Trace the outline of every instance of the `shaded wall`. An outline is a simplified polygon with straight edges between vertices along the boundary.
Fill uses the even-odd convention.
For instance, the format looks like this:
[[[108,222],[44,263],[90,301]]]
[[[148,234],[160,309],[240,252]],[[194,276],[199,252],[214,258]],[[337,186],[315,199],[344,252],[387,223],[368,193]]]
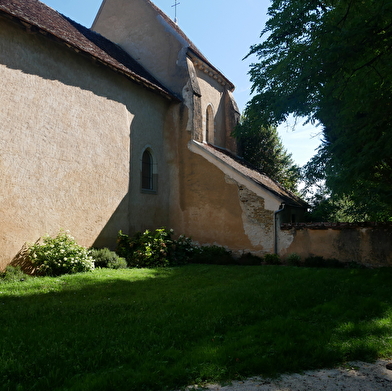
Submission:
[[[392,266],[392,224],[388,223],[316,223],[312,224],[283,224],[279,233],[279,252],[282,258],[292,253],[298,253],[303,259],[309,256],[321,256],[325,258],[334,258],[344,262],[354,262],[369,266]]]
[[[110,70],[39,34],[28,34],[24,29],[0,17],[0,200],[0,269],[10,262],[25,242],[33,242],[45,234],[55,235],[61,228],[70,230],[80,244],[86,246],[97,245],[114,247],[118,229],[129,230],[129,222],[142,218],[145,225],[152,225],[152,220],[163,222],[167,215],[148,208],[140,193],[140,155],[143,148],[149,144],[154,150],[156,160],[164,174],[165,158],[161,146],[166,112],[169,102]],[[161,175],[159,184],[161,192],[153,198],[165,210],[165,175]],[[140,208],[141,203],[146,205],[145,209]]]

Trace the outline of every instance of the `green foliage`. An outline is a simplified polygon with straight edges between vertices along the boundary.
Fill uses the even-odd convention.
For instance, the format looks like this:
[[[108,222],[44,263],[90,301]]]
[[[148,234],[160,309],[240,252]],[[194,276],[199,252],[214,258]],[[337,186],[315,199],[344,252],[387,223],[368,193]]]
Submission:
[[[274,254],[270,253],[272,254],[265,254],[264,259],[265,262],[270,265],[280,265],[281,263],[281,262],[280,258],[278,254]]]
[[[286,259],[287,265],[292,266],[301,266],[315,268],[340,268],[361,269],[366,268],[365,266],[357,263],[353,261],[351,262],[342,262],[335,258],[325,258],[322,256],[310,256],[304,259],[303,263],[301,257],[301,256],[295,253],[290,253]]]
[[[117,239],[116,252],[120,257],[124,258],[127,262],[128,264],[128,258],[132,257],[132,253],[133,253],[129,236],[125,234],[120,230],[117,236]]]
[[[174,240],[169,252],[170,256],[170,261],[171,265],[180,265],[188,263],[193,256],[198,247],[194,245],[190,237],[187,237],[181,234],[178,239]]]
[[[315,221],[348,222],[371,221],[392,221],[391,209],[390,205],[386,204],[383,194],[384,190],[379,189],[374,183],[359,181],[350,189],[345,192],[341,192],[331,184],[331,179],[327,180],[326,171],[320,175],[314,175],[314,169],[313,160],[319,160],[319,157],[314,157],[304,168],[305,189],[307,189],[303,196],[311,206],[308,220]],[[321,169],[318,166],[317,170]]]
[[[107,268],[116,269],[127,268],[127,263],[125,259],[119,256],[113,251],[107,248],[103,248],[101,249],[91,249],[91,255],[95,262],[95,267]]]
[[[307,216],[307,221],[320,222],[350,222],[373,221],[392,221],[389,212],[388,207],[382,203],[376,190],[373,193],[370,188],[361,190],[362,196],[356,190],[346,194],[339,194],[331,192],[325,185],[321,185],[313,187],[313,191],[309,191],[306,197],[310,206],[310,210]],[[368,200],[364,203],[363,196]]]
[[[169,266],[169,254],[168,247],[172,246],[171,232],[163,228],[152,232],[148,230],[136,233],[133,237],[129,238],[120,231],[117,246],[117,253],[121,256],[125,258],[129,267],[136,267],[140,268],[149,267],[162,267]]]
[[[321,268],[319,267],[330,268],[341,268],[345,267],[345,264],[336,259],[332,258],[331,259],[327,258],[327,259],[321,256],[309,256],[311,257],[307,257],[304,261],[304,266],[307,267],[316,267]]]
[[[252,254],[248,252],[241,255],[236,262],[237,264],[242,265],[261,265],[262,261],[262,258],[258,256]]]
[[[10,265],[8,265],[5,270],[4,272],[0,273],[0,282],[2,281],[7,282],[14,281],[12,282],[19,281],[23,281],[27,278],[29,278],[29,276],[24,273],[19,266],[15,267]]]
[[[233,134],[236,138],[238,142],[241,156],[248,162],[271,178],[277,181],[290,190],[295,191],[300,175],[299,167],[295,165],[290,154],[286,151],[278,134],[276,127],[266,126],[267,127],[260,126],[259,122],[249,112],[247,117],[242,118],[241,122],[237,126]]]
[[[68,232],[60,231],[58,235],[53,238],[48,235],[44,236],[41,242],[37,242],[29,246],[28,251],[30,260],[34,266],[38,268],[38,273],[42,275],[58,276],[59,275],[90,271],[94,269],[94,261],[90,254],[89,250],[77,244],[75,240]]]
[[[194,254],[191,260],[192,263],[207,264],[226,265],[235,263],[235,261],[230,250],[225,249],[224,247],[215,245],[209,246],[203,246],[194,250]]]
[[[287,256],[286,261],[287,265],[292,266],[300,266],[301,264],[301,257],[299,254],[295,253],[292,253]]]
[[[137,232],[134,236],[130,237],[120,231],[118,236],[116,253],[125,258],[129,267],[165,267],[171,265],[177,265],[187,263],[193,252],[193,247],[191,239],[181,235],[177,240],[172,239],[173,230],[169,230],[165,228],[161,228],[154,231],[147,230],[143,232]]]
[[[262,43],[252,46],[250,55],[256,55],[259,61],[252,65],[250,72],[254,95],[244,114],[256,118],[260,126],[274,126],[287,119],[290,114],[299,117],[307,117],[310,122],[322,124],[323,140],[318,152],[306,169],[308,178],[324,180],[328,188],[339,197],[346,196],[359,205],[366,216],[374,220],[388,220],[392,215],[392,156],[392,74],[389,69],[392,58],[392,2],[388,0],[373,0],[361,1],[343,0],[337,1],[273,0],[269,10],[270,17],[262,34],[268,36]]]

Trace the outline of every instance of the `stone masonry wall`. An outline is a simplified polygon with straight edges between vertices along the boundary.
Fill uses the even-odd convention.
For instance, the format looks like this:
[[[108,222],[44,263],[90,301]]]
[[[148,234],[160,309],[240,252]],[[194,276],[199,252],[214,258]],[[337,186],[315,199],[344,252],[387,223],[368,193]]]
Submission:
[[[392,223],[314,223],[310,224],[301,223],[297,224],[282,224],[279,236],[279,252],[282,258],[292,253],[297,253],[303,258],[310,256],[321,256],[325,258],[335,258],[343,262],[354,262],[368,266],[380,267],[385,266],[392,266]]]

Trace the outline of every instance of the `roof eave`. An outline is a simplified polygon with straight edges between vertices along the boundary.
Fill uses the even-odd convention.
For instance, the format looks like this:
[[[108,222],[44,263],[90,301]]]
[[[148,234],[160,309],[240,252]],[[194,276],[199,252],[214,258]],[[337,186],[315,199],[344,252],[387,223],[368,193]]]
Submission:
[[[195,67],[207,74],[214,79],[220,84],[228,89],[229,91],[234,92],[235,88],[234,84],[231,82],[216,68],[207,60],[191,47],[188,47],[188,53],[187,51],[188,56],[193,63]]]
[[[99,57],[92,54],[63,39],[52,32],[40,26],[34,24],[30,21],[22,17],[12,14],[3,9],[0,9],[0,14],[24,28],[30,33],[38,33],[58,43],[62,44],[68,48],[74,50],[76,53],[81,54],[95,61],[116,72],[121,74],[141,86],[157,93],[170,101],[181,102],[181,99],[174,94],[161,88],[133,72],[124,70],[112,64],[110,64]]]
[[[205,144],[198,142],[194,140],[191,140],[188,146],[193,153],[197,150],[202,151],[207,155],[219,162],[224,166],[228,167],[235,172],[241,177],[252,183],[257,187],[262,188],[268,192],[281,202],[285,202],[287,206],[305,209],[309,208],[308,204],[291,192],[286,189],[280,184],[270,178],[267,178],[274,182],[279,188],[283,190],[287,194],[280,193],[267,185],[249,176],[242,172],[232,165],[229,164],[220,157],[213,153],[207,148]],[[246,168],[248,168],[237,161],[234,161],[238,164]],[[211,147],[216,150],[216,147],[209,145]]]

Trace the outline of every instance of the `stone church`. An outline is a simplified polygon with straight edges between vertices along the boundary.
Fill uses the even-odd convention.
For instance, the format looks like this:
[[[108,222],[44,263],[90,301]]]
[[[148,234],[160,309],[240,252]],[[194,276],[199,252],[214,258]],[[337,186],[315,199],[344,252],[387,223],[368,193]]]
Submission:
[[[172,20],[149,0],[104,0],[91,29],[80,25],[37,0],[0,0],[0,269],[9,263],[26,242],[33,242],[46,233],[54,235],[61,229],[68,229],[81,245],[114,248],[118,230],[128,233],[165,226],[202,244],[219,244],[237,253],[250,252],[259,255],[284,249],[286,243],[277,243],[277,227],[280,222],[298,220],[306,207],[305,203],[280,185],[249,166],[238,156],[236,142],[230,135],[240,116],[233,95],[234,85],[208,61]]]

